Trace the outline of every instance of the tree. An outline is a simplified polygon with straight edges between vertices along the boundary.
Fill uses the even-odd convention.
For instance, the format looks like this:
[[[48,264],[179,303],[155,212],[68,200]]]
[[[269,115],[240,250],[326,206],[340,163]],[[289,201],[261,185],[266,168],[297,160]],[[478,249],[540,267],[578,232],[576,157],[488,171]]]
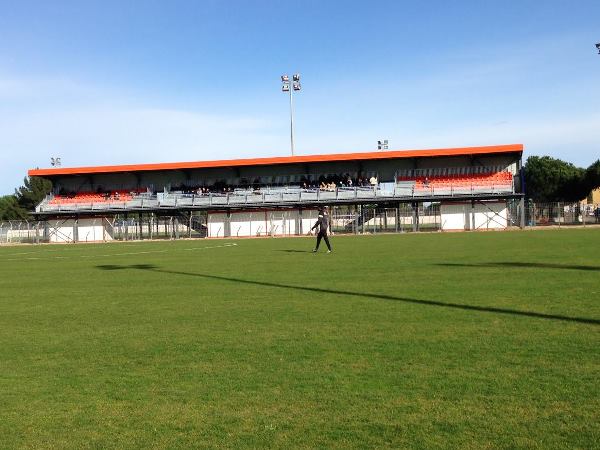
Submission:
[[[547,202],[554,201],[578,201],[586,197],[590,190],[587,186],[586,179],[587,170],[579,168],[570,163],[547,156],[529,156],[524,167],[525,187],[527,197],[537,201]]]
[[[29,213],[33,212],[35,208],[52,190],[52,182],[46,179],[38,177],[26,177],[24,180],[24,185],[15,190],[15,195],[18,205],[23,209]]]
[[[588,191],[588,193],[597,188],[600,187],[600,159],[594,163],[587,168],[585,174],[585,186]]]
[[[19,206],[16,199],[15,195],[9,195],[0,197],[0,221],[13,220],[24,220],[28,218],[28,212]]]

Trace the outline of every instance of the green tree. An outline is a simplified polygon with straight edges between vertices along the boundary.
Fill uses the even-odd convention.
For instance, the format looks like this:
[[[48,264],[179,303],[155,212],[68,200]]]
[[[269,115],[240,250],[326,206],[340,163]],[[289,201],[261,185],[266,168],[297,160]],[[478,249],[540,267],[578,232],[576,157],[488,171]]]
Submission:
[[[600,187],[600,159],[594,163],[587,168],[585,174],[585,186],[588,191],[588,193],[597,188]]]
[[[527,161],[524,167],[525,187],[527,197],[537,201],[577,201],[586,197],[589,192],[586,181],[586,170],[575,166],[573,164],[547,156],[530,156]]]
[[[16,199],[15,195],[8,195],[0,197],[0,221],[13,220],[23,220],[28,218],[28,212],[19,206]]]
[[[15,190],[15,195],[18,205],[26,211],[30,213],[34,211],[36,206],[44,199],[46,195],[50,193],[52,189],[52,184],[49,180],[39,177],[25,177],[23,186],[22,186]]]

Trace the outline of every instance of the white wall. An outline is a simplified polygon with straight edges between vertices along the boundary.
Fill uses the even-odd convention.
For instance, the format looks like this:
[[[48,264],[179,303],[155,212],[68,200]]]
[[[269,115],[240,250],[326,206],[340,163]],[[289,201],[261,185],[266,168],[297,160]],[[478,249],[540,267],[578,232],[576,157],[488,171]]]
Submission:
[[[207,237],[225,237],[225,223],[227,219],[227,213],[208,213],[207,230]]]
[[[508,225],[508,214],[506,202],[484,202],[476,204],[475,225],[475,230],[494,229],[505,229]]]
[[[316,220],[317,214],[317,210],[302,210],[302,214],[297,210],[249,210],[247,211],[238,211],[232,212],[229,220],[226,213],[218,212],[208,214],[208,237],[241,237],[264,236],[279,236],[296,235],[302,233],[306,234],[310,229]]]
[[[470,202],[445,202],[441,204],[441,216],[442,230],[475,230],[498,229],[505,229],[508,225],[508,215],[506,202],[476,202],[473,209]]]
[[[112,240],[112,236],[107,229],[107,222],[102,218],[83,218],[78,221],[77,227],[78,237],[78,242],[92,242]],[[62,243],[73,242],[75,235],[75,219],[69,219],[67,220],[49,220],[48,225],[49,241],[55,243]]]

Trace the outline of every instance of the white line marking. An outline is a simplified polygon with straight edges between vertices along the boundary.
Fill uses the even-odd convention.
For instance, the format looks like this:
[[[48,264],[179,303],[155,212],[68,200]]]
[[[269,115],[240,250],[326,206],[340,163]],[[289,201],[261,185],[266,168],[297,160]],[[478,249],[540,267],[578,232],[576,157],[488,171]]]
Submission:
[[[133,252],[116,253],[110,254],[86,255],[64,256],[36,257],[16,258],[4,259],[1,261],[16,261],[33,260],[56,259],[85,258],[95,258],[104,257],[125,256],[149,254],[167,253],[177,251],[192,251],[231,247],[239,245],[236,243],[228,243],[220,245],[204,247],[197,247],[176,249],[160,250],[156,250]],[[33,253],[32,251],[27,253]]]

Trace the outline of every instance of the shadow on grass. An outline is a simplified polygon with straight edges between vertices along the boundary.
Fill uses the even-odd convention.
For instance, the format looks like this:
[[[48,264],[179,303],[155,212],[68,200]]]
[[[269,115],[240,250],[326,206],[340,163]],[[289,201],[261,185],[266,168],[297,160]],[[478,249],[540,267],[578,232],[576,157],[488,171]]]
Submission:
[[[456,303],[443,302],[432,300],[425,300],[394,296],[382,294],[355,292],[313,287],[300,286],[262,281],[248,280],[237,278],[199,273],[167,270],[151,264],[136,264],[134,265],[101,265],[95,266],[99,269],[107,271],[133,269],[150,271],[159,273],[197,277],[202,278],[261,286],[291,289],[315,293],[332,294],[356,297],[371,298],[381,300],[395,301],[420,305],[443,307],[471,311],[486,312],[521,316],[560,321],[572,322],[596,325],[600,325],[600,320],[594,319],[559,315],[492,307],[468,305]]]
[[[287,249],[281,249],[275,251],[290,253],[312,253],[312,251],[310,250],[305,250]]]
[[[600,266],[574,265],[568,264],[546,263],[522,262],[485,262],[483,263],[440,263],[435,265],[451,267],[489,267],[506,268],[511,267],[524,268],[563,269],[570,270],[593,271],[600,271]]]

